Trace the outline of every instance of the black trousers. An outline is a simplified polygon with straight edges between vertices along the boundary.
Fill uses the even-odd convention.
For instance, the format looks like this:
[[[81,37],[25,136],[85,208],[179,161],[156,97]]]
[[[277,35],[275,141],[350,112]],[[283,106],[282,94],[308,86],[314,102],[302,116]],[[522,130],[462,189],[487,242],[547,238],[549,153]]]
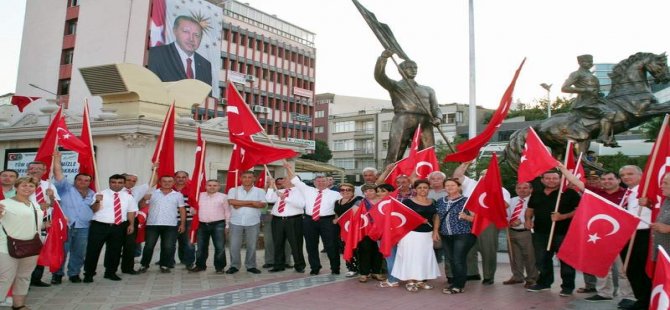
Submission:
[[[122,244],[121,271],[127,273],[133,271],[135,262],[134,261],[136,246],[136,239],[138,227],[138,223],[136,220],[134,223],[134,229],[133,233],[129,235],[124,233],[124,240]]]
[[[367,236],[365,236],[359,243],[357,248],[357,252],[359,267],[359,273],[362,275],[381,274],[382,262],[383,257],[379,251],[378,244]]]
[[[638,304],[646,308],[649,306],[652,285],[652,281],[646,273],[645,270],[648,254],[649,247],[650,229],[637,230],[626,273],[635,297],[638,301]],[[622,260],[625,260],[626,254],[628,250],[628,245],[626,245],[621,253]]]
[[[537,284],[549,287],[554,283],[553,257],[558,251],[565,237],[565,235],[554,234],[550,251],[546,251],[549,240],[549,234],[535,233],[531,235],[536,257],[536,263],[539,273]],[[560,264],[560,276],[562,280],[561,287],[564,290],[572,292],[575,287],[575,280],[576,272],[574,268],[561,260],[559,260]]]
[[[303,250],[303,229],[302,216],[287,217],[283,217],[273,216],[271,220],[271,226],[274,250],[274,264],[276,268],[283,268],[286,262],[285,251],[285,245],[287,240],[291,248],[291,251],[294,262],[294,266],[295,270],[304,270],[306,266]]]
[[[124,241],[128,225],[127,221],[118,225],[102,223],[95,221],[91,221],[84,265],[84,275],[93,277],[96,273],[96,268],[103,245],[106,246],[106,250],[104,260],[105,274],[111,274],[116,273],[121,259],[121,247]]]
[[[318,245],[320,236],[324,246],[333,272],[339,272],[340,264],[340,257],[338,253],[337,246],[337,225],[332,222],[335,215],[322,217],[318,221],[314,221],[309,215],[305,215],[302,220],[303,224],[303,229],[310,267],[313,270],[320,270],[322,267],[320,262]],[[275,249],[276,253],[279,250]]]

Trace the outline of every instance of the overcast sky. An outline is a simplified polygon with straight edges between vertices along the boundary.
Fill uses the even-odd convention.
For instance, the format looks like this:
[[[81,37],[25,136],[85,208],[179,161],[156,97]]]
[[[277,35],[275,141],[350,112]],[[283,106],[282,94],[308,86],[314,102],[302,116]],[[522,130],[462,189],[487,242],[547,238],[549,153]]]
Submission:
[[[528,103],[546,96],[546,91],[540,87],[540,83],[554,84],[551,94],[553,98],[560,95],[560,86],[569,73],[577,69],[576,56],[585,53],[593,54],[595,63],[616,63],[639,51],[661,53],[670,50],[669,30],[670,0],[641,0],[635,1],[577,0],[475,0],[475,15],[477,103],[492,108],[496,107],[516,68],[525,56],[527,61],[517,84],[515,97]],[[434,88],[440,103],[468,103],[468,0],[358,0],[376,15],[378,19],[390,26],[404,50],[419,66],[417,82]],[[317,1],[313,0],[246,0],[251,6],[316,33],[317,62],[316,93],[330,92],[338,94],[386,99],[389,94],[374,81],[372,73],[375,61],[383,49],[350,0]],[[4,43],[0,53],[0,93],[13,91],[15,87],[20,41],[25,5],[24,1],[3,1],[0,5],[0,37]],[[391,77],[399,78],[394,68],[388,66]]]

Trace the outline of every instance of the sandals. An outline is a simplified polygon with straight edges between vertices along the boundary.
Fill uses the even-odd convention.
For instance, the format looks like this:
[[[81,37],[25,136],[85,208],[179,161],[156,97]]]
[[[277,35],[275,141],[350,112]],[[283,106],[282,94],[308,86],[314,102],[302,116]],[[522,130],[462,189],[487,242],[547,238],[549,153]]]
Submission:
[[[370,277],[369,275],[362,275],[358,277],[358,281],[361,283],[363,283],[367,282]]]
[[[442,291],[442,293],[447,294],[456,294],[463,293],[465,289],[461,288],[449,287],[451,288],[444,288]]]
[[[430,285],[425,282],[417,282],[416,285],[417,287],[422,289],[429,290],[433,288],[434,287]]]
[[[399,285],[399,283],[397,282],[390,282],[387,280],[386,280],[379,283],[379,287],[383,288],[398,287]]]
[[[381,274],[373,274],[372,273],[371,278],[378,281],[383,281],[387,279],[387,277]]]
[[[418,290],[417,283],[413,282],[408,282],[405,286],[406,290],[410,292],[417,292]]]

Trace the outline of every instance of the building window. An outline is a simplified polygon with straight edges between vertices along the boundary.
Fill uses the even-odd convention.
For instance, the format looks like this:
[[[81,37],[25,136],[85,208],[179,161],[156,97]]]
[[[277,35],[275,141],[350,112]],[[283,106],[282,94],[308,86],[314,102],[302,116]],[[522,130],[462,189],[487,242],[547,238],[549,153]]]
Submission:
[[[351,132],[355,131],[355,122],[353,121],[343,121],[341,122],[335,122],[335,128],[334,132],[336,133]]]
[[[62,79],[64,80],[59,80],[58,87],[58,95],[68,95],[69,93],[70,79]]]
[[[315,118],[323,118],[325,115],[325,111],[323,110],[319,111],[315,111]]]
[[[74,49],[67,49],[63,51],[62,61],[61,64],[63,65],[72,64],[73,58]]]
[[[344,159],[334,159],[333,161],[334,165],[345,169],[349,169],[351,170],[355,169],[355,160],[352,158],[348,158]]]
[[[387,151],[388,149],[388,144],[389,140],[387,139],[383,140],[382,141],[382,147],[383,151]]]
[[[333,151],[353,151],[354,149],[354,140],[349,139],[351,140],[334,140],[333,143]]]
[[[386,120],[381,122],[381,130],[384,132],[390,132],[391,120]]]
[[[314,128],[314,132],[315,134],[319,134],[324,132],[324,126],[317,126],[315,127]]]
[[[357,169],[360,170],[361,170],[368,167],[375,167],[376,169],[376,161],[373,159],[364,159],[357,161]]]
[[[445,115],[445,123],[448,124],[454,124],[461,123],[463,122],[462,117],[462,112],[459,111],[455,113],[449,113]]]
[[[65,36],[66,35],[73,35],[76,33],[77,21],[75,18],[74,20],[70,20],[66,22]]]
[[[72,7],[80,5],[79,4],[79,0],[69,0],[68,2],[68,6]]]

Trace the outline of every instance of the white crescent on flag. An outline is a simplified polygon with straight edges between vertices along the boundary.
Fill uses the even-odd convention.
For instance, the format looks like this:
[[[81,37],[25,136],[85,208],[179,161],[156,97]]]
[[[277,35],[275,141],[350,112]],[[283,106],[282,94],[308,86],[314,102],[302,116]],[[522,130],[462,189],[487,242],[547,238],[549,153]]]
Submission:
[[[383,211],[383,206],[384,206],[392,201],[389,200],[384,201],[380,202],[377,206],[378,210],[380,213],[380,214],[385,215]]]
[[[659,284],[653,288],[650,299],[652,302],[657,294],[659,299],[657,304],[658,305],[657,309],[669,309],[670,307],[670,299],[668,295],[666,293],[662,284]]]
[[[364,214],[361,214],[360,216],[364,223],[360,228],[361,229],[363,229],[368,226],[369,222],[369,221],[368,217]]]
[[[587,230],[590,230],[590,227],[592,223],[598,220],[604,220],[610,222],[613,226],[613,228],[611,232],[606,235],[607,236],[614,234],[619,231],[620,227],[620,225],[618,221],[611,216],[610,216],[606,214],[598,214],[594,216],[587,222]]]
[[[424,161],[421,161],[417,163],[415,167],[415,172],[417,176],[424,176],[420,173],[419,172],[419,168],[423,166],[428,166],[432,173],[433,167],[432,163]]]
[[[399,218],[401,222],[396,228],[398,228],[404,226],[407,221],[406,217],[402,214],[398,212],[391,212],[391,216],[395,216]]]
[[[478,201],[481,207],[488,209],[489,207],[485,204],[484,199],[486,198],[487,194],[486,192],[479,195]]]
[[[349,232],[350,231],[349,226],[350,228],[350,221],[348,221],[350,220],[346,221],[344,227],[345,231]]]

